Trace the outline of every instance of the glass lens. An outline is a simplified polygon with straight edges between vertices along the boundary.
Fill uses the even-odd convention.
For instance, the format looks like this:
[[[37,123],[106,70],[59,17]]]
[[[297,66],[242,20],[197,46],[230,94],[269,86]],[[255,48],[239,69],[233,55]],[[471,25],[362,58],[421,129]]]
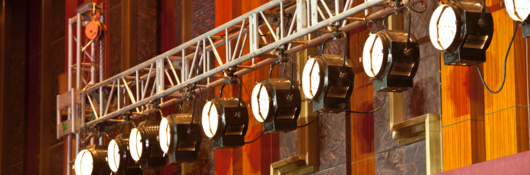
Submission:
[[[217,132],[218,126],[218,113],[216,108],[211,102],[207,102],[203,109],[202,116],[202,127],[205,134],[210,138],[212,138],[215,134]]]
[[[302,88],[305,96],[309,99],[310,99],[314,98],[319,89],[320,81],[320,74],[319,76],[320,70],[319,65],[314,58],[310,58],[306,63],[302,74]]]
[[[129,145],[131,156],[135,161],[139,161],[142,153],[142,149],[143,149],[141,140],[142,138],[137,128],[133,128],[131,131],[129,139]]]
[[[110,168],[113,172],[117,172],[120,164],[120,151],[118,146],[115,140],[114,139],[109,143],[107,155],[108,159],[108,163]]]
[[[439,50],[445,50],[451,45],[455,38],[457,29],[456,22],[456,15],[452,8],[447,6],[439,6],[434,12],[431,18],[429,27],[430,37],[432,44]]]
[[[367,39],[367,40],[364,46],[363,51],[363,67],[366,74],[370,77],[375,77],[380,71],[382,67],[383,63],[384,54],[383,53],[383,44],[381,39],[374,34]]]
[[[260,122],[264,122],[266,119],[269,113],[269,105],[270,99],[265,87],[260,83],[253,88],[251,101],[252,103],[252,110],[255,118]]]
[[[530,0],[507,0],[505,1],[506,9],[509,15],[513,20],[522,22],[523,21],[527,19],[530,14]]]
[[[93,159],[92,155],[87,151],[89,150],[82,150],[77,156],[74,164],[75,172],[78,175],[89,175],[92,173],[93,169]]]
[[[159,136],[159,140],[162,151],[164,151],[164,153],[167,153],[169,149],[169,145],[171,140],[170,133],[170,129],[169,124],[167,118],[162,118],[160,125]]]

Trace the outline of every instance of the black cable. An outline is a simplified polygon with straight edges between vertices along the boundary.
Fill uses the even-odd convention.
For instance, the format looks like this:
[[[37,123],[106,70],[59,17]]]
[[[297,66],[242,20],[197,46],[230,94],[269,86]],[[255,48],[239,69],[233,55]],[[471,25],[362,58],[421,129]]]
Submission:
[[[324,46],[328,40],[332,38],[333,37],[328,37],[327,39],[326,37],[326,41],[325,39],[321,46],[320,51],[320,52],[321,57],[324,51]]]
[[[513,43],[516,33],[518,25],[517,26],[517,22],[516,22],[512,38],[508,49],[505,57],[504,66],[504,73],[503,80],[501,86],[497,91],[493,91],[487,86],[485,82],[479,66],[480,65],[476,65],[477,69],[478,72],[484,86],[490,93],[495,94],[499,93],[502,90],[505,83],[506,77],[506,67],[507,61],[509,54],[509,52]]]
[[[384,102],[381,106],[374,110],[370,111],[346,111],[344,112],[357,113],[373,113],[378,111],[383,108],[386,104],[386,100],[387,100],[388,93],[386,93],[383,101]]]
[[[312,123],[319,117],[320,113],[318,113],[316,117],[313,117],[315,118],[308,123],[300,126],[297,126],[297,128],[301,128],[309,125]]]
[[[274,66],[279,63],[277,62],[277,60],[276,62],[274,62],[271,66],[269,70],[269,79],[271,79]]]
[[[262,132],[258,137],[253,140],[249,142],[245,142],[244,144],[249,144],[254,142],[260,138],[261,138],[262,135],[263,137],[264,132]]]

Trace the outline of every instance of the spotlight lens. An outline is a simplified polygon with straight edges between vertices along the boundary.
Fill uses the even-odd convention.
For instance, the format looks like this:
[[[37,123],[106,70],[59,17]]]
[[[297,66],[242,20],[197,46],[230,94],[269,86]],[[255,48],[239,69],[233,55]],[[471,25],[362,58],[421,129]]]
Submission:
[[[141,140],[142,138],[137,128],[133,128],[131,131],[129,138],[129,144],[130,152],[132,157],[135,161],[139,161],[142,154],[142,149],[143,149]]]
[[[303,91],[305,96],[310,99],[314,98],[319,89],[320,81],[320,77],[319,73],[320,71],[319,64],[314,58],[310,58],[305,64],[302,76],[302,85]]]
[[[271,100],[269,94],[268,95],[266,88],[262,85],[264,84],[258,83],[254,88],[252,92],[252,111],[254,115],[255,118],[260,122],[264,122],[266,119],[269,113],[269,101]]]
[[[381,39],[374,34],[369,37],[366,42],[364,46],[363,55],[363,67],[366,74],[370,77],[374,77],[380,72],[381,68],[382,68],[384,55],[383,50],[383,44]]]
[[[506,9],[509,15],[513,20],[522,22],[526,20],[530,14],[530,0],[507,0],[505,1]]]
[[[108,148],[107,156],[108,158],[108,162],[109,166],[113,172],[117,172],[120,164],[120,151],[118,146],[115,140],[114,139],[110,141]]]
[[[93,158],[89,151],[87,150],[82,150],[77,156],[75,162],[75,173],[78,175],[89,175],[92,173],[93,169]]]
[[[202,116],[202,127],[205,134],[210,138],[214,137],[215,133],[216,134],[218,127],[218,113],[216,108],[211,102],[207,102],[203,109]]]
[[[457,29],[456,20],[456,15],[452,8],[447,6],[439,6],[434,12],[431,18],[429,27],[430,37],[432,44],[439,50],[445,50],[451,45],[455,38]]]
[[[167,118],[162,118],[160,125],[159,134],[159,140],[162,151],[164,151],[164,153],[167,153],[169,149],[169,145],[171,140],[170,135],[170,131],[169,120],[168,122]]]

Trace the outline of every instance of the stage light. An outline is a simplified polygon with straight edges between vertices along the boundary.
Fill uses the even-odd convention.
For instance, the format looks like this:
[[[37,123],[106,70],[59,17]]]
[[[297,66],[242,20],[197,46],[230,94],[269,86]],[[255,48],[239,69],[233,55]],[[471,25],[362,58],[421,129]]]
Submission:
[[[79,152],[75,159],[74,168],[76,175],[91,175],[110,174],[111,171],[106,161],[107,157],[107,146],[97,145],[90,145],[83,150]]]
[[[370,36],[367,40],[364,46],[362,61],[365,73],[374,80],[374,90],[386,92],[401,92],[413,87],[413,79],[417,71],[419,64],[419,47],[415,37],[411,35],[409,42],[407,44],[408,32],[404,31],[388,30],[384,30]]]
[[[145,121],[141,122],[137,127],[132,129],[129,136],[129,145],[131,156],[134,160],[140,164],[140,169],[156,168],[161,167],[166,165],[166,159],[163,151],[161,150],[160,143],[158,140],[159,134],[159,130],[160,122],[152,120],[146,120],[150,117],[148,116]],[[152,113],[151,116],[155,116],[155,113]]]
[[[107,154],[108,152],[108,164],[113,173],[117,173],[129,175],[141,175],[142,173],[140,167],[132,158],[129,149],[129,134],[121,133],[116,136],[116,138],[110,141],[109,144]]]
[[[198,122],[192,123],[194,112],[191,113],[173,114],[167,117],[163,118],[160,123],[160,129],[159,133],[160,143],[161,148],[164,153],[168,154],[169,163],[171,164],[178,163],[194,161],[198,159],[198,154],[200,147],[201,141],[200,126]],[[193,100],[193,105],[194,106],[195,100]],[[192,106],[192,111],[195,110]]]
[[[264,124],[263,125],[264,133],[275,133],[291,131],[297,129],[297,120],[300,114],[301,106],[301,96],[297,85],[292,81],[293,73],[292,74],[293,67],[291,62],[291,79],[284,78],[280,78],[263,80],[254,87],[251,98],[252,111],[256,120]],[[275,64],[282,62],[286,62],[287,59],[283,58],[273,64],[270,70],[272,70]]]
[[[350,106],[349,104],[354,84],[354,71],[352,65],[353,65],[347,56],[347,34],[342,33],[345,39],[344,50],[344,55],[334,55],[322,54],[323,48],[328,38],[322,45],[320,56],[310,57],[306,63],[302,75],[302,89],[306,98],[311,99],[312,101],[314,112],[340,112],[348,110]]]
[[[430,39],[435,48],[442,51],[445,65],[468,66],[480,64],[486,61],[486,51],[490,44],[493,37],[494,25],[492,15],[489,9],[485,5],[482,9],[482,3],[471,1],[464,1],[454,0],[439,6],[434,12],[431,18],[429,27]]]
[[[506,6],[506,10],[511,18],[516,21],[521,22],[522,26],[522,33],[524,38],[527,38],[530,34],[530,0],[507,0],[505,1],[504,1]]]
[[[234,97],[222,98],[222,91],[226,83],[221,87],[220,98],[215,98],[205,104],[202,113],[202,128],[206,136],[211,139],[214,149],[223,148],[232,148],[242,146],[246,143],[244,139],[248,128],[248,113],[245,102],[241,98],[241,84],[237,78],[234,78],[238,81],[240,90],[238,98]]]

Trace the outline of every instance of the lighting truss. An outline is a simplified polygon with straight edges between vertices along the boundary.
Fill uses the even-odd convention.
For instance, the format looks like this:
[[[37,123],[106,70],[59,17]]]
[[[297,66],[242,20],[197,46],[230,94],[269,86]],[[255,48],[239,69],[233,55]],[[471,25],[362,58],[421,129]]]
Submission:
[[[155,110],[149,103],[157,99],[170,99],[159,105],[164,108],[184,99],[178,91],[198,82],[197,87],[207,91],[228,81],[227,77],[217,75],[228,68],[238,66],[238,70],[234,75],[241,76],[275,62],[278,58],[273,51],[279,46],[288,45],[285,53],[291,55],[303,50],[308,47],[315,46],[331,36],[328,25],[334,22],[342,21],[341,31],[349,31],[355,28],[365,26],[364,18],[359,18],[354,15],[376,5],[388,5],[387,0],[370,0],[354,7],[353,0],[347,0],[342,9],[336,8],[332,13],[328,7],[332,5],[338,6],[338,0],[328,3],[324,1],[312,0],[305,1],[273,0],[198,37],[107,79],[102,79],[102,73],[98,79],[93,74],[85,86],[81,76],[84,70],[91,70],[102,69],[102,63],[97,67],[93,58],[91,63],[73,65],[74,47],[78,63],[85,53],[84,46],[95,47],[94,43],[99,42],[101,47],[103,42],[95,41],[84,43],[74,38],[81,38],[81,29],[86,23],[84,16],[87,12],[92,10],[90,6],[86,6],[80,9],[75,17],[68,20],[68,75],[69,84],[76,80],[75,88],[68,86],[69,92],[57,96],[58,127],[57,138],[73,133],[79,138],[79,132],[86,127],[91,127],[98,123],[113,121],[121,123],[124,121],[113,119],[132,109],[134,118],[145,116]],[[365,18],[368,19],[377,19],[392,12],[393,8],[386,8]],[[82,119],[88,111],[94,114],[95,120],[86,123]],[[68,110],[68,120],[60,121],[60,110]],[[113,110],[108,107],[112,100],[117,100],[117,109]],[[217,49],[225,45],[226,55],[220,55]],[[310,35],[316,31],[326,33],[318,37]],[[93,55],[85,54],[91,58],[103,57],[103,53]],[[303,41],[296,41],[306,35],[309,40]],[[288,14],[292,15],[291,21],[284,18]],[[80,71],[75,71],[77,80],[73,78],[74,68]],[[201,70],[197,75],[194,71],[197,67]],[[249,66],[241,66],[244,62],[252,64]],[[103,96],[105,90],[111,93]],[[267,59],[258,61],[256,57]],[[70,165],[74,161],[66,160]],[[243,52],[247,47],[250,52]],[[164,83],[168,79],[169,85]],[[71,173],[69,168],[67,174]],[[213,67],[217,62],[218,66]]]

